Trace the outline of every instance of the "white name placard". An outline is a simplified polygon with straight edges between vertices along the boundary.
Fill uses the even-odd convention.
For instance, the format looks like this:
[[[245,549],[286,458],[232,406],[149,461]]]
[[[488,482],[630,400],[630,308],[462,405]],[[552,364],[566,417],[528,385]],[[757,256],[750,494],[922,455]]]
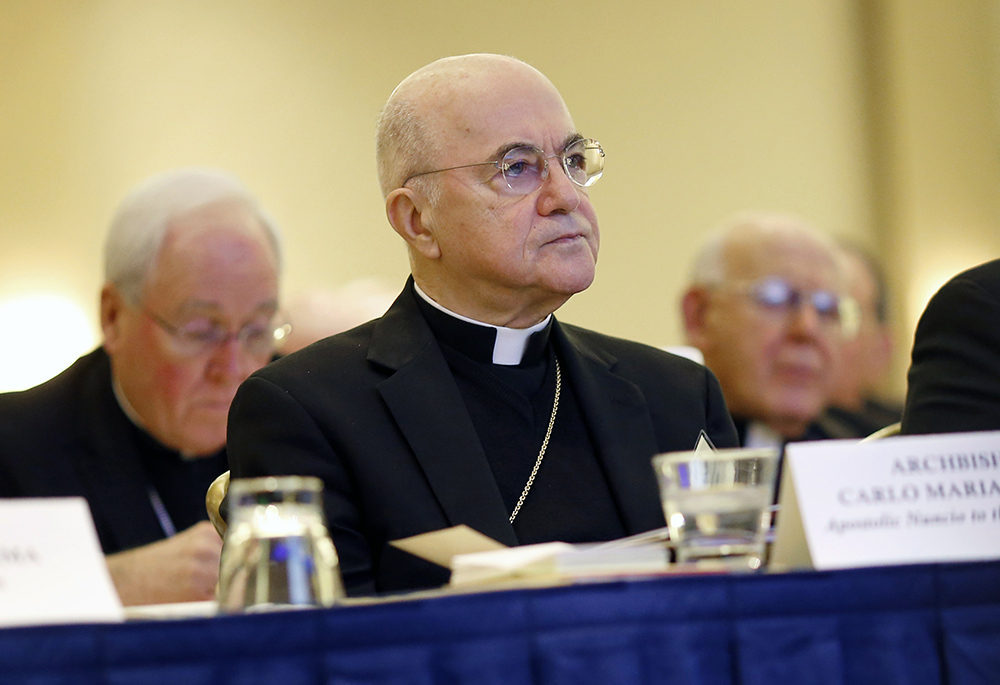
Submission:
[[[883,565],[1000,559],[1000,432],[970,433],[896,437],[868,442],[825,441],[788,444],[786,448],[776,538],[772,552],[773,566],[830,569]]]
[[[86,501],[81,498],[32,498],[0,500],[0,626],[66,623],[123,621],[123,609],[108,572]]]

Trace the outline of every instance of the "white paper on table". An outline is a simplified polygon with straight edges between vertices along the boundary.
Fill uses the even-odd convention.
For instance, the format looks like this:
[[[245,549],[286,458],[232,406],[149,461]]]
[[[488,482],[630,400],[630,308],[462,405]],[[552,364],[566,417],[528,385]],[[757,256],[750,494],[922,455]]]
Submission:
[[[0,626],[93,622],[118,622],[124,619],[123,607],[115,590],[100,547],[89,508],[83,498],[30,498],[0,500]]]
[[[450,528],[433,531],[393,541],[390,544],[404,551],[447,568],[451,568],[453,558],[458,555],[502,549],[506,549],[505,545],[482,534],[466,525],[462,524]]]
[[[560,542],[549,542],[475,553],[456,555],[452,560],[451,585],[458,585],[473,582],[483,582],[526,575],[551,574],[555,572],[555,561],[558,554],[570,552],[574,549],[571,544]]]
[[[669,568],[669,553],[661,541],[662,530],[621,540],[622,544],[609,543],[577,545],[561,542],[540,543],[509,548],[463,525],[394,541],[393,545],[415,555],[451,569],[451,586],[461,586],[473,584],[508,583],[523,580],[529,584],[544,580],[563,581],[584,578],[604,578],[665,573]]]
[[[130,606],[124,608],[124,614],[127,621],[199,618],[215,616],[218,612],[218,603],[213,600]]]
[[[553,582],[567,582],[586,579],[601,579],[662,574],[670,571],[668,550],[662,544],[610,547],[603,545],[550,542],[479,553],[459,555],[452,560],[451,586],[523,580],[530,582],[546,581]]]

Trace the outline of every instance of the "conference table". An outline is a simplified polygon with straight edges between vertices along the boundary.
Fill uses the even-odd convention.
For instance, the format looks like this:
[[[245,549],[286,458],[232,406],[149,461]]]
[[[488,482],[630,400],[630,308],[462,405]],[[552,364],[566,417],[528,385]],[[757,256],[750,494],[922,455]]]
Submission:
[[[581,684],[825,684],[1000,683],[1000,561],[775,574],[679,575],[395,599],[321,609],[103,624],[24,627],[0,629],[0,683],[71,684],[181,683],[186,684],[446,684],[507,685],[524,683]]]

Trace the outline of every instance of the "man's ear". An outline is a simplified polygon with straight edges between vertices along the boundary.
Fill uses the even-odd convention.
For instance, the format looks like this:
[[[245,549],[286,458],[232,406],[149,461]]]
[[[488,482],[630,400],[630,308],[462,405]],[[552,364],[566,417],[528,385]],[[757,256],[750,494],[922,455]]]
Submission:
[[[122,312],[125,306],[124,297],[114,284],[106,283],[101,290],[100,303],[100,319],[104,340],[104,347],[110,353],[116,349],[122,336]]]
[[[707,316],[709,305],[709,293],[704,287],[693,286],[687,290],[683,296],[681,304],[687,343],[703,350],[705,340]]]
[[[411,249],[428,259],[437,259],[440,255],[440,249],[431,223],[432,209],[419,193],[408,188],[397,188],[386,197],[386,212],[389,222],[397,233],[407,242]]]

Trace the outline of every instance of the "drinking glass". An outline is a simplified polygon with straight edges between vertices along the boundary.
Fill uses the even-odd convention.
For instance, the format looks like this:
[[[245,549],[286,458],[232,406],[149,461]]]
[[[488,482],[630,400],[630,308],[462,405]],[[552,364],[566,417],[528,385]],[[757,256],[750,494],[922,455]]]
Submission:
[[[663,509],[678,562],[718,562],[723,568],[752,570],[760,567],[765,557],[766,537],[770,526],[779,451],[769,449],[727,449],[712,451],[667,453],[654,457],[653,462],[657,475]]]
[[[322,482],[316,477],[283,476],[232,480],[228,489],[229,521],[221,559],[218,601],[220,611],[227,613],[261,611],[275,609],[331,606],[344,596],[336,551],[328,534],[321,504]]]

